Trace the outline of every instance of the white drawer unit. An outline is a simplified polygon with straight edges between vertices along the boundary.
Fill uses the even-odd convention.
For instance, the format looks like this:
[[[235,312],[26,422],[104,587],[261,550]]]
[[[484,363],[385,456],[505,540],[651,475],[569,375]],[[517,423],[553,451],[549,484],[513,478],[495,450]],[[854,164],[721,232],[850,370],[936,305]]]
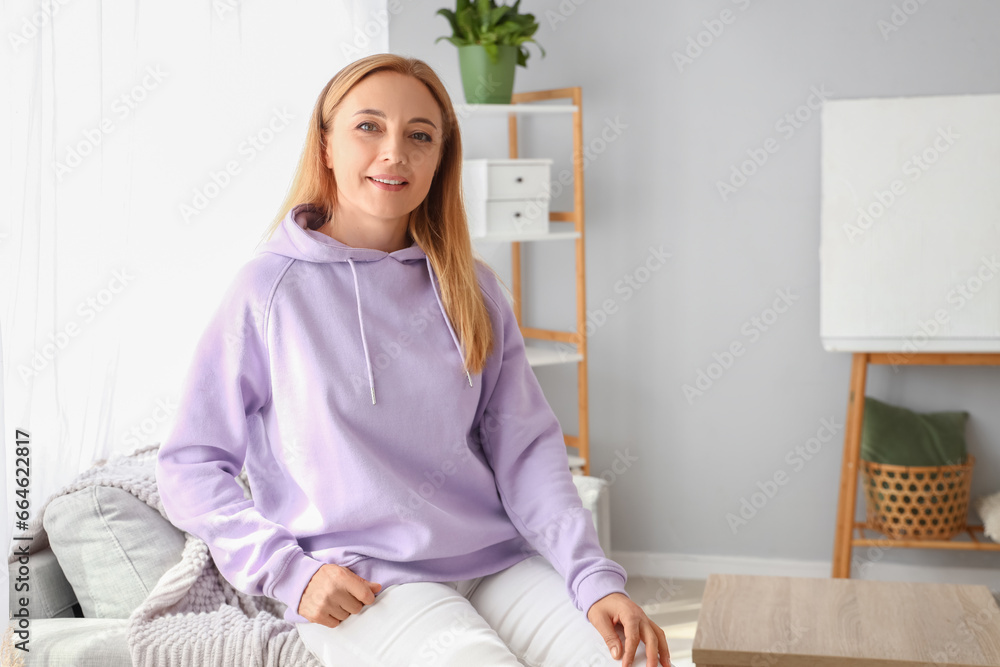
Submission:
[[[474,237],[480,237],[489,234],[546,234],[549,230],[549,209],[547,200],[538,201],[534,200],[485,201],[484,216],[469,215],[470,234]]]
[[[549,233],[549,200],[551,159],[468,159],[463,161],[463,192],[471,237],[479,238],[494,234],[516,234],[535,235]]]

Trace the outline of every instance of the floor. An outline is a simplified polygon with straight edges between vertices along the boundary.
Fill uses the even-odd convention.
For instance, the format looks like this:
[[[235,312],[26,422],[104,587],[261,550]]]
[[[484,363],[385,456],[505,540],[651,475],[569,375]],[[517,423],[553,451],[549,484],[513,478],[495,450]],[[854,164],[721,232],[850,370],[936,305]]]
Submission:
[[[702,580],[663,579],[652,577],[630,576],[626,583],[626,591],[632,599],[642,607],[648,616],[664,630],[667,639],[671,660],[676,667],[690,667],[694,664],[691,659],[691,649],[695,634],[701,603],[706,581]],[[633,665],[637,667],[646,667],[645,656],[637,655]]]

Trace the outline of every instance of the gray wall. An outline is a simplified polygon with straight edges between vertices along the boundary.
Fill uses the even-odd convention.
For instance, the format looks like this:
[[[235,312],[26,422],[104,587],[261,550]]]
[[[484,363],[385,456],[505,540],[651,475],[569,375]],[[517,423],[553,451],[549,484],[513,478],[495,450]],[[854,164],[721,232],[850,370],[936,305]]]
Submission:
[[[816,90],[831,98],[1000,92],[1000,5],[984,0],[927,3],[909,0],[646,2],[523,0],[521,10],[533,12],[542,24],[536,36],[548,57],[531,44],[528,68],[517,68],[515,91],[582,85],[585,139],[595,150],[586,170],[587,310],[597,312],[609,299],[613,311],[589,338],[592,474],[611,479],[613,551],[827,561],[831,559],[851,356],[823,351],[819,338],[819,232],[820,126]],[[969,447],[977,459],[973,496],[1000,491],[1000,368],[870,368],[868,394],[917,410],[970,410]],[[550,286],[525,298],[527,325],[573,327],[571,244],[524,244],[527,284]],[[446,20],[433,12],[442,4],[409,1],[390,23],[390,51],[424,59],[445,79],[456,103],[462,100],[456,48],[434,38],[449,33]],[[570,151],[569,121],[532,120],[527,123],[521,157],[552,157]],[[536,371],[567,432],[575,432],[575,369],[542,368]],[[1000,555],[890,549],[882,562],[996,568]],[[735,533],[726,519],[780,471],[786,483]],[[682,390],[736,342],[743,350],[702,395],[687,398]],[[770,139],[767,162],[724,199],[717,184]],[[662,269],[643,273],[651,245],[672,254]],[[704,47],[680,67],[674,57],[700,35]],[[503,157],[505,121],[493,123],[494,157]],[[484,156],[485,138],[466,135],[467,155]],[[648,280],[637,290],[625,289],[625,275]],[[791,306],[771,311],[781,293],[792,294]],[[813,448],[808,460],[793,453],[815,437]],[[570,209],[571,199],[561,196],[552,208]],[[832,438],[824,428],[824,419],[835,424]],[[490,258],[505,268],[502,250]],[[568,157],[553,168],[569,168]]]

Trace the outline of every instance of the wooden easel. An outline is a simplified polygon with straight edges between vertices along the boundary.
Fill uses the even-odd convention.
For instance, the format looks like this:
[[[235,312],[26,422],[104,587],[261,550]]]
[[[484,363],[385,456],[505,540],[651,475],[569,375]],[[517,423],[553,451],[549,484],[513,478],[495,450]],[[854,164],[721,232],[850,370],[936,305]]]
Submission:
[[[832,574],[833,578],[850,578],[852,549],[856,546],[871,546],[905,548],[926,548],[985,551],[1000,551],[1000,543],[981,541],[976,535],[983,532],[982,525],[967,525],[965,531],[969,536],[969,541],[882,539],[865,538],[863,530],[868,529],[866,522],[855,522],[856,502],[867,368],[868,364],[899,365],[1000,365],[1000,353],[922,353],[892,352],[888,353],[854,353],[845,427],[845,436],[833,559]],[[852,537],[856,529],[860,537]]]

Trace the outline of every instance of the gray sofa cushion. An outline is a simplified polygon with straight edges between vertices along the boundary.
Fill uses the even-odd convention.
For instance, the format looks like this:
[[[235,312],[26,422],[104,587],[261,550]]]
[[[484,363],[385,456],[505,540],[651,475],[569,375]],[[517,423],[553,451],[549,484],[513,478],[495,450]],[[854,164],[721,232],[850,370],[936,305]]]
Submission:
[[[94,486],[53,499],[49,504],[43,518],[43,524],[50,540],[50,547],[77,597],[85,618],[125,619],[146,597],[166,570],[180,561],[185,540],[184,533],[176,528],[156,511],[127,491],[112,487]]]
[[[23,574],[19,569],[22,565],[17,562],[8,564],[9,586],[9,596],[11,611],[19,609],[21,599],[27,599],[28,617],[33,620],[50,618],[75,616],[73,607],[77,601],[73,591],[52,551],[47,548],[29,555],[27,582],[17,580]],[[30,586],[29,590],[18,591],[17,587],[26,585]]]

